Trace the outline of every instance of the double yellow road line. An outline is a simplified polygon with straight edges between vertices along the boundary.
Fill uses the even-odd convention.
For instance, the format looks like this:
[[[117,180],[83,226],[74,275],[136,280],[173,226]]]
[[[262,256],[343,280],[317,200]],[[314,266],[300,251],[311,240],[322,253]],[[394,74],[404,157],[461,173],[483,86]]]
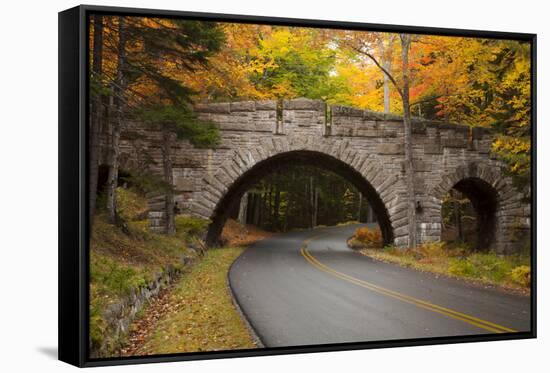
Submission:
[[[454,319],[459,320],[482,329],[495,333],[505,333],[518,332],[515,330],[484,320],[440,306],[378,286],[368,282],[361,280],[338,271],[325,265],[318,260],[304,247],[300,250],[302,256],[313,266],[318,269],[341,279],[370,290],[387,296],[416,306],[433,312],[441,314]],[[304,242],[306,246],[313,238],[310,239]]]

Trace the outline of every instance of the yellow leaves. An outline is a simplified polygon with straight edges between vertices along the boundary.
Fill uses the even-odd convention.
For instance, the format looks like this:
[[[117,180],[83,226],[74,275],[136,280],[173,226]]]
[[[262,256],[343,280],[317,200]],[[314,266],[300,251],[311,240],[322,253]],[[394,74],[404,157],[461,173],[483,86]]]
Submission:
[[[504,151],[508,152],[512,154],[526,153],[530,152],[531,147],[531,143],[528,139],[508,137],[507,135],[499,137],[493,142],[492,147],[493,151],[500,152]]]
[[[335,72],[338,78],[341,79],[348,88],[348,92],[343,93],[336,95],[332,103],[348,105],[360,108],[376,111],[384,111],[383,85],[382,87],[383,74],[379,68],[372,64],[358,64],[347,59],[343,59],[338,61]],[[390,90],[391,97],[392,112],[400,112],[399,106],[401,102],[396,90],[391,85]]]
[[[164,312],[152,332],[144,337],[140,350],[151,354],[208,351],[224,350],[238,348],[251,348],[255,347],[245,326],[233,306],[227,287],[226,278],[229,267],[236,258],[242,252],[243,248],[222,248],[207,251],[204,258],[193,266],[190,272],[183,275],[179,283],[173,291],[168,302],[174,312]]]
[[[256,59],[252,60],[245,65],[243,67],[244,70],[249,73],[261,73],[266,70],[269,69],[273,69],[277,67],[277,63],[273,59],[269,58],[269,59],[262,60]]]
[[[520,162],[515,162],[511,167],[511,171],[514,173],[516,173],[520,172],[522,165]]]
[[[377,111],[384,110],[383,73],[370,59],[358,51],[366,48],[388,69],[399,85],[401,81],[401,48],[398,34],[230,23],[218,23],[225,35],[225,42],[221,50],[209,58],[208,66],[195,66],[195,72],[185,71],[173,61],[158,60],[158,66],[163,72],[197,93],[196,100],[224,101],[246,99],[257,100],[302,96],[325,99],[332,104],[344,104]],[[499,121],[507,134],[506,127],[520,127],[527,131],[530,124],[530,87],[529,76],[531,65],[529,44],[513,41],[427,35],[416,35],[409,54],[410,74],[410,103],[422,103],[413,107],[414,113],[477,126],[490,126]],[[104,50],[104,73],[112,79],[116,73],[116,51],[113,47],[117,38],[116,17],[105,17],[105,40],[115,40],[114,44]],[[132,82],[131,91],[146,97],[158,96],[159,91],[151,79],[144,77]],[[402,112],[400,95],[390,82],[390,111],[396,113]],[[171,21],[162,19],[142,19],[145,26],[155,28],[169,26]],[[129,50],[138,51],[144,47],[138,43],[132,43]],[[138,96],[131,95],[129,104],[137,104]]]
[[[530,173],[531,165],[530,166],[531,157],[530,159],[531,143],[529,137],[522,137],[500,136],[492,143],[492,151],[507,164],[509,172],[513,175],[518,176],[526,182]]]

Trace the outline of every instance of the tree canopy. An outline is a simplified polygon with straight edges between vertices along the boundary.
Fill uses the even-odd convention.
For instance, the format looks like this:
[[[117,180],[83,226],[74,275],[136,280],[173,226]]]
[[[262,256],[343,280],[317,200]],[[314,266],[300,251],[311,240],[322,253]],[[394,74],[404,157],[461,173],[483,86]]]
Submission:
[[[158,128],[170,131],[200,147],[216,146],[220,140],[215,125],[197,120],[193,113],[193,104],[199,102],[271,99],[303,97],[378,111],[387,111],[403,115],[403,94],[400,90],[404,83],[401,34],[251,24],[223,23],[155,18],[103,16],[101,38],[94,38],[94,27],[89,38],[93,50],[94,40],[102,42],[100,64],[90,61],[93,68],[91,78],[92,96],[103,98],[95,100],[109,107],[108,98],[120,101],[120,111]],[[530,176],[531,92],[531,52],[529,43],[519,41],[430,35],[409,35],[407,71],[408,98],[411,114],[425,118],[491,128],[497,135],[491,149],[506,165],[506,172],[522,185],[527,185]],[[167,158],[171,143],[165,144]],[[124,18],[124,28],[119,26]]]

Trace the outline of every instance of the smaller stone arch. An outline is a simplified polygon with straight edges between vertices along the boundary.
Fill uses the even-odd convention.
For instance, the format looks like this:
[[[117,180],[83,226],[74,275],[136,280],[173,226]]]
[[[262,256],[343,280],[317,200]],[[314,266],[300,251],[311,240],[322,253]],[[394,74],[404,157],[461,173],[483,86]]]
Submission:
[[[517,250],[521,240],[518,236],[518,230],[524,232],[529,229],[530,218],[529,205],[524,202],[523,195],[514,186],[511,178],[503,174],[499,165],[483,164],[471,162],[443,175],[440,182],[430,192],[428,196],[432,210],[432,216],[438,216],[441,220],[441,211],[444,195],[454,188],[468,197],[477,213],[478,234],[477,243],[478,248],[493,249],[500,253],[509,253]],[[437,236],[441,238],[441,224],[439,222]]]

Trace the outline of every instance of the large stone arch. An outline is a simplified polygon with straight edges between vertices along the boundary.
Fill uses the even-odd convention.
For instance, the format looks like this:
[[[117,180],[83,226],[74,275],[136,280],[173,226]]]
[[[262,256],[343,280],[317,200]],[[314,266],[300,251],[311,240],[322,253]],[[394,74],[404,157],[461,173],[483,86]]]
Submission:
[[[478,215],[478,247],[494,249],[499,253],[509,253],[517,251],[524,235],[529,230],[530,216],[529,205],[525,203],[523,194],[516,189],[511,178],[503,174],[499,165],[484,163],[472,162],[466,165],[460,166],[454,170],[443,174],[440,182],[427,194],[430,200],[431,216],[440,218],[436,228],[435,236],[441,237],[441,209],[444,196],[453,188],[457,189],[470,199]]]
[[[327,168],[342,175],[355,184],[370,201],[379,219],[384,239],[388,243],[403,243],[407,222],[406,203],[403,199],[405,188],[401,175],[389,174],[380,163],[376,155],[361,152],[351,146],[348,140],[309,136],[305,137],[279,136],[272,136],[261,139],[258,146],[236,149],[231,154],[212,175],[206,176],[203,180],[203,187],[199,197],[192,202],[192,213],[212,220],[207,237],[207,243],[211,245],[215,243],[220,233],[232,203],[238,203],[240,197],[251,183],[269,172],[278,162],[288,160],[316,163],[317,166]]]

